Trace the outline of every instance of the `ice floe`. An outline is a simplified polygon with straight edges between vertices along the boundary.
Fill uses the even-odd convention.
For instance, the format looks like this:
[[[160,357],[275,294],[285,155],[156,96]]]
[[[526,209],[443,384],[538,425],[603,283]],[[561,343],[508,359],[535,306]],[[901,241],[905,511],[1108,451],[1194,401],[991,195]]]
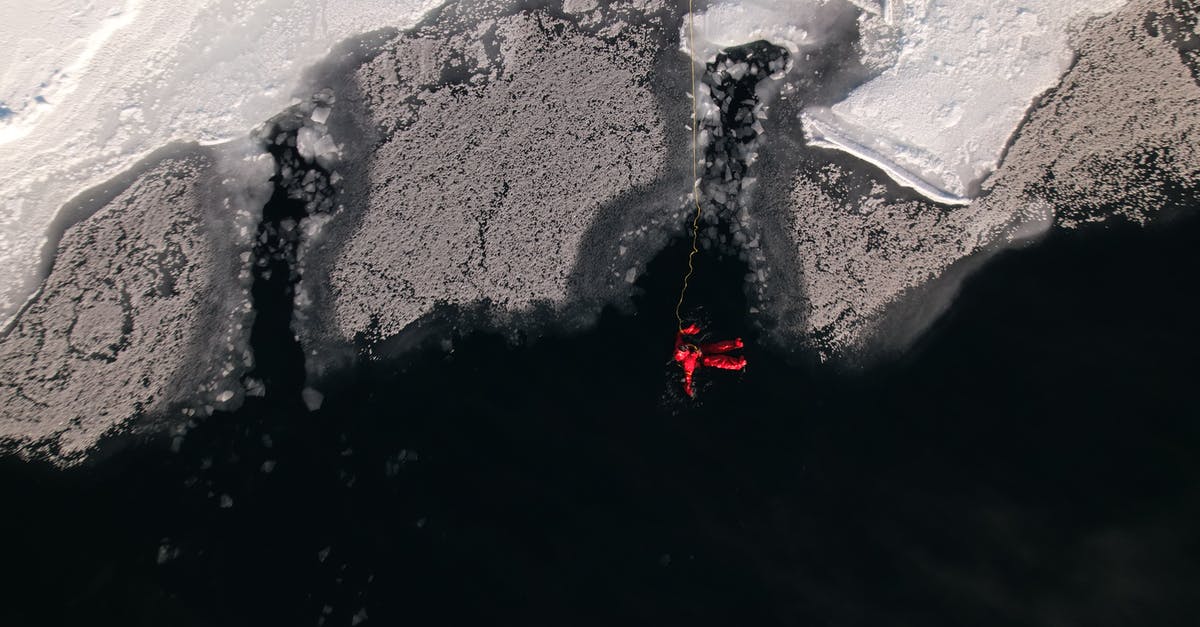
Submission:
[[[829,108],[811,108],[802,115],[807,139],[811,144],[841,150],[875,164],[896,181],[940,203],[965,204],[976,193],[979,183],[996,168],[1005,146],[1038,95],[1055,86],[1071,62],[1070,33],[1084,26],[1087,19],[1120,8],[1126,0],[856,0],[853,4],[863,10],[862,47],[877,64],[881,58],[892,61],[881,73]],[[832,14],[827,2],[758,1],[717,3],[695,17],[696,60],[708,62],[718,49],[763,39],[794,52],[818,44]],[[686,24],[682,47],[688,50]]]

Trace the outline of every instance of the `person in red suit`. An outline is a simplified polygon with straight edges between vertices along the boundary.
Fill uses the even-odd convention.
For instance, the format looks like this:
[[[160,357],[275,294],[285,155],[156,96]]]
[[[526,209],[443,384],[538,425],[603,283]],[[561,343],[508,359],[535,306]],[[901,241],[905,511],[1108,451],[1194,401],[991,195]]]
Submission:
[[[743,370],[747,363],[744,357],[725,354],[743,348],[744,344],[741,338],[704,344],[697,344],[690,341],[690,337],[701,333],[698,325],[692,324],[678,330],[675,341],[674,359],[684,370],[684,389],[687,395],[694,398],[693,374],[702,365],[727,370]]]

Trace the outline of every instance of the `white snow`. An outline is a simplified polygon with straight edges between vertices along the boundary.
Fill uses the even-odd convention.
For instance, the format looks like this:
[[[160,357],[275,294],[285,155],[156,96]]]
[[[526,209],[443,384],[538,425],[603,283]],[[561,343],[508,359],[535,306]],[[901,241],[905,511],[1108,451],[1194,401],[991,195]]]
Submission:
[[[694,37],[696,50],[691,56],[702,62],[712,61],[717,53],[725,48],[764,39],[785,48],[794,56],[805,48],[817,46],[822,43],[836,12],[827,9],[823,0],[738,0],[714,3],[694,16]],[[688,25],[685,21],[681,31],[681,49],[690,53]]]
[[[1056,85],[1071,63],[1068,31],[1082,19],[1118,8],[1125,0],[933,0],[925,2],[903,2],[892,9],[892,24],[902,32],[898,62],[829,109],[806,112],[804,119],[809,135],[823,143],[863,157],[865,152],[882,157],[881,167],[900,182],[941,202],[965,202],[973,187],[996,168],[1005,145],[1036,96]]]
[[[299,129],[297,133],[297,142],[296,146],[299,153],[305,160],[311,162],[317,153],[316,149],[316,145],[320,137],[320,133],[312,127],[305,126]]]
[[[802,117],[809,144],[842,150],[879,166],[893,179],[940,203],[965,204],[978,183],[995,169],[1007,143],[1036,97],[1056,85],[1072,60],[1069,35],[1089,18],[1120,8],[1127,0],[852,0],[864,13],[862,21],[881,20],[883,24],[861,29],[864,50],[871,50],[873,58],[892,58],[891,65],[830,108],[810,108]],[[696,18],[697,60],[709,61],[719,48],[764,39],[793,51],[817,43],[831,3],[818,0],[718,3]],[[891,47],[893,55],[880,54],[880,47]]]
[[[947,204],[968,204],[971,200],[957,194],[945,191],[916,174],[897,164],[905,155],[914,153],[914,148],[889,142],[886,136],[869,129],[856,129],[856,133],[846,131],[849,124],[836,122],[827,108],[810,108],[802,115],[809,145],[842,150],[878,167],[898,183],[911,188],[934,201]],[[926,153],[924,157],[928,163],[935,163],[938,156]]]
[[[83,190],[107,180],[157,148],[177,139],[212,144],[238,137],[289,104],[299,88],[302,72],[341,40],[384,27],[409,28],[443,0],[340,0],[336,2],[288,0],[0,0],[0,38],[6,50],[0,57],[0,221],[0,323],[4,322],[34,289],[39,258],[46,231],[63,203]]]
[[[310,117],[312,121],[318,124],[325,124],[331,112],[330,107],[315,107]]]

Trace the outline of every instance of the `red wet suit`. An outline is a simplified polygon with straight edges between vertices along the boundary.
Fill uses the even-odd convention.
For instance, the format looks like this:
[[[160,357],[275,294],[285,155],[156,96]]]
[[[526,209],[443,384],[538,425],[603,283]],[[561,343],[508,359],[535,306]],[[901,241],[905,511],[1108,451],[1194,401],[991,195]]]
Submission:
[[[728,370],[743,370],[747,363],[744,357],[724,354],[741,348],[745,345],[740,338],[730,340],[697,345],[686,340],[686,336],[696,335],[701,331],[697,325],[693,324],[678,330],[675,342],[674,360],[680,364],[684,371],[684,388],[689,397],[694,397],[693,376],[696,369],[702,365]]]

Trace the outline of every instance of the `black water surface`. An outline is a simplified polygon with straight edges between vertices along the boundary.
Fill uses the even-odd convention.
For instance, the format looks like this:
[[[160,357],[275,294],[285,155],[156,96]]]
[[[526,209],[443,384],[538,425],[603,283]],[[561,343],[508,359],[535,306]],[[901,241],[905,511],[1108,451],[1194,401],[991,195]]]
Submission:
[[[407,358],[363,364],[329,387],[320,412],[306,412],[292,383],[195,427],[176,454],[159,444],[127,450],[91,467],[64,473],[10,460],[0,462],[1,536],[7,540],[0,622],[5,625],[730,625],[1191,625],[1200,609],[1200,428],[1196,407],[1196,276],[1200,275],[1200,219],[1192,217],[1146,229],[1119,226],[1053,235],[1037,246],[1001,255],[968,283],[947,316],[903,359],[863,373],[795,365],[757,343],[744,316],[740,263],[701,256],[692,296],[718,335],[747,334],[749,371],[706,376],[696,405],[680,399],[669,365],[675,291],[686,243],[676,243],[647,269],[633,313],[606,312],[596,328],[581,335],[532,338],[520,344],[482,332],[446,347],[436,340]],[[289,359],[259,361],[263,369],[296,367]]]

